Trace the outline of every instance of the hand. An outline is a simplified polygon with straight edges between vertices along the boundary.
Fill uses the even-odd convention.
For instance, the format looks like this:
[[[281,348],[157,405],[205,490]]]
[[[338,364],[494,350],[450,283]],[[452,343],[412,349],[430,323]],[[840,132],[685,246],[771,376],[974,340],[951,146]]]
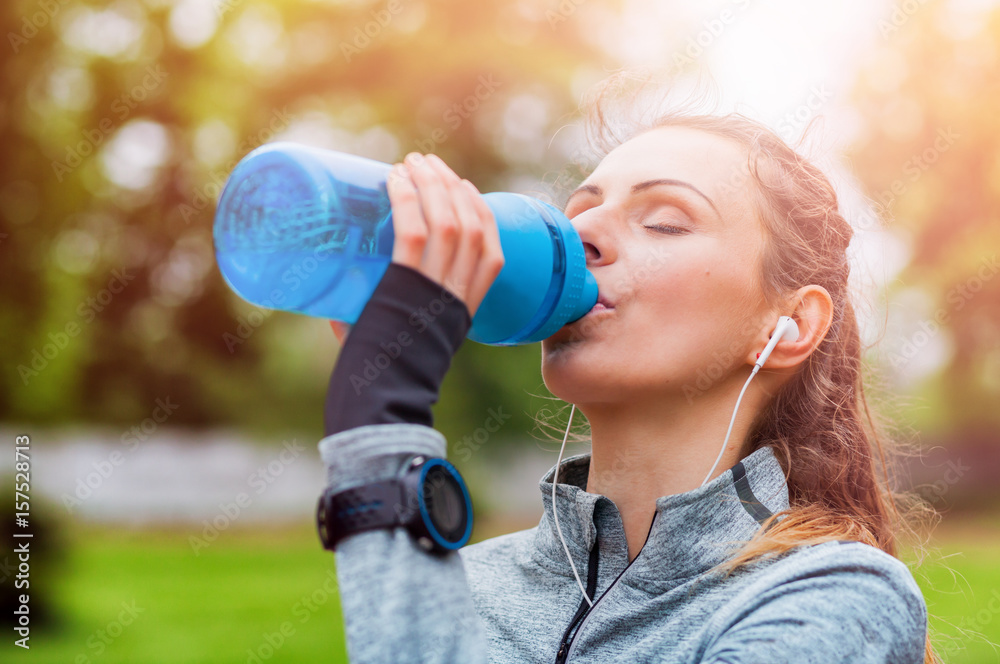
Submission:
[[[394,240],[392,261],[415,269],[456,295],[465,304],[472,318],[505,263],[493,213],[473,184],[467,180],[461,179],[437,156],[410,153],[403,164],[395,164],[386,184],[393,213]],[[338,321],[330,321],[331,328],[340,345],[344,344],[352,325]]]
[[[505,263],[493,213],[472,183],[458,177],[438,156],[409,153],[402,164],[395,164],[386,184],[393,212],[394,243],[392,261],[414,269],[446,288],[463,302],[472,318]]]

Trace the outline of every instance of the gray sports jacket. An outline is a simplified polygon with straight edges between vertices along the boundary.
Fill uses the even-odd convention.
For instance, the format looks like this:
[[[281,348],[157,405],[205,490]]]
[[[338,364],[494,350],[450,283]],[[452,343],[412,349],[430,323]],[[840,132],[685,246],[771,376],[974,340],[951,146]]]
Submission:
[[[560,526],[579,573],[595,603],[591,609],[583,599],[552,521],[552,469],[539,481],[544,513],[537,527],[485,540],[441,557],[422,551],[405,528],[358,533],[338,543],[336,567],[350,661],[356,664],[388,663],[495,664],[568,662],[583,663],[875,663],[916,664],[923,663],[927,616],[924,598],[905,564],[873,547],[855,542],[803,546],[779,558],[755,564],[726,577],[708,572],[759,528],[759,521],[789,505],[782,469],[769,447],[763,447],[699,489],[659,498],[645,545],[630,565],[622,520],[614,503],[605,496],[586,492],[590,454],[563,459],[556,495]],[[394,476],[412,454],[445,456],[446,440],[436,429],[418,424],[378,424],[354,428],[323,439],[318,446],[334,490]]]

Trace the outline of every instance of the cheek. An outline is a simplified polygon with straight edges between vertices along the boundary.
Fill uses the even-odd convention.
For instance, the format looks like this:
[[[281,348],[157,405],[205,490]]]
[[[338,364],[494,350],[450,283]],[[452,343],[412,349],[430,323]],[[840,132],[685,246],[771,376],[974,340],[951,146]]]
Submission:
[[[675,306],[708,312],[715,311],[724,318],[738,316],[740,310],[752,302],[753,281],[751,275],[752,264],[735,249],[717,242],[707,242],[691,247],[690,251],[674,252],[675,260],[667,264],[649,283],[656,292],[655,296],[658,300],[672,302]]]
[[[616,372],[627,366],[631,380],[643,382],[648,378],[661,384],[665,375],[683,381],[715,355],[740,343],[745,336],[738,333],[752,308],[748,272],[751,267],[734,256],[732,248],[722,246],[712,238],[704,238],[668,250],[654,251],[647,246],[618,256],[623,275],[605,285],[622,300],[619,318],[595,323],[582,344],[570,346],[573,352],[566,356],[576,358],[591,376],[612,367]],[[560,346],[549,341],[544,347],[547,352]],[[552,367],[561,366],[553,354]]]
[[[622,331],[629,339],[622,350],[631,354],[638,348],[668,350],[673,362],[690,362],[723,346],[732,345],[735,330],[752,310],[746,266],[718,256],[710,257],[689,254],[653,273],[645,283],[640,284],[630,305],[631,311]]]
[[[689,325],[695,322],[691,318],[694,314],[711,310],[719,305],[718,301],[724,299],[727,278],[713,261],[700,258],[693,254],[680,257],[649,273],[643,277],[642,270],[636,270],[634,300],[642,316],[650,322],[657,321],[668,326],[679,325]]]

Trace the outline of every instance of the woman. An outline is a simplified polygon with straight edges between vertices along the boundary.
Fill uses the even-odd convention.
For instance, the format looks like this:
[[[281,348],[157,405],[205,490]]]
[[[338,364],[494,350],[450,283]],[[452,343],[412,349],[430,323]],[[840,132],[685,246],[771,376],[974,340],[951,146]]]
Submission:
[[[402,528],[356,534],[337,544],[337,568],[351,662],[931,662],[925,602],[907,567],[895,558],[896,502],[878,475],[880,443],[864,425],[859,333],[847,292],[849,228],[828,180],[769,130],[741,116],[703,116],[680,113],[637,128],[617,144],[570,197],[565,210],[585,245],[588,266],[599,284],[601,304],[542,343],[542,375],[549,390],[587,415],[593,452],[560,460],[539,483],[545,513],[537,527],[483,541],[441,557],[425,553]],[[320,444],[332,490],[393,476],[411,455],[445,456],[445,439],[431,427],[430,404],[476,310],[504,263],[494,220],[477,191],[436,157],[412,154],[394,169],[389,185],[396,235],[390,272],[353,330],[333,324],[343,348],[331,381],[327,407],[328,435]],[[420,341],[401,354],[367,392],[349,387],[365,353],[391,338],[423,300],[454,295]],[[798,332],[777,342],[753,383],[747,379],[782,315],[794,319]]]

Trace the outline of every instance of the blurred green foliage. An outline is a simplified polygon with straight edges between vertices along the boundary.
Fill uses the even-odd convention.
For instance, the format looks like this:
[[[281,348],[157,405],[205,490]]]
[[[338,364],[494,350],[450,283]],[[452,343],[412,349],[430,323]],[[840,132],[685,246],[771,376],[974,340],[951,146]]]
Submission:
[[[108,423],[128,427],[150,416],[159,397],[179,403],[170,426],[237,425],[268,439],[296,429],[315,439],[321,433],[321,404],[337,349],[324,322],[286,313],[264,316],[229,291],[216,269],[210,228],[217,194],[235,162],[255,146],[279,136],[389,161],[410,151],[435,152],[484,191],[504,189],[560,198],[580,177],[579,138],[569,130],[582,91],[619,65],[594,27],[616,20],[622,5],[616,0],[577,2],[234,0],[16,0],[0,6],[0,140],[0,336],[5,342],[0,379],[0,419],[27,424]],[[863,66],[854,97],[859,131],[850,155],[861,183],[892,215],[892,233],[909,239],[913,260],[889,293],[889,300],[915,288],[927,301],[904,333],[886,335],[883,361],[901,373],[896,388],[926,398],[907,413],[920,428],[940,433],[997,429],[1000,413],[1000,281],[990,272],[999,241],[1000,152],[997,140],[999,12],[936,0],[883,31],[882,42]],[[533,413],[548,405],[538,369],[539,347],[493,348],[467,341],[455,359],[435,411],[437,427],[453,442],[475,432],[499,403],[513,415],[498,437],[532,432]],[[662,32],[681,52],[698,17],[687,14]],[[907,377],[914,353],[927,357],[942,354],[940,369],[915,381]]]
[[[548,150],[544,144],[576,104],[569,81],[605,57],[564,18],[552,23],[552,8],[517,6],[503,1],[351,2],[206,0],[202,2],[154,0],[70,3],[23,0],[0,7],[0,33],[7,35],[0,71],[0,137],[5,147],[0,170],[0,330],[4,341],[0,418],[27,423],[103,422],[127,426],[150,415],[157,398],[169,397],[180,405],[170,425],[241,425],[258,435],[298,428],[317,437],[321,430],[321,402],[334,357],[325,323],[286,313],[248,319],[256,311],[229,291],[215,267],[211,230],[215,199],[235,161],[277,133],[390,162],[413,150],[436,152],[484,191],[513,185],[508,176],[515,171],[526,182],[557,178],[570,157],[564,146]],[[449,379],[441,420],[450,437],[473,431],[496,403],[524,405],[538,386],[538,347],[504,350],[467,342]],[[527,409],[514,406],[510,431],[531,428]],[[225,334],[240,336],[241,327],[252,334],[227,347]]]
[[[995,5],[940,1],[928,3],[899,22],[883,26],[883,40],[865,62],[852,100],[862,121],[859,136],[850,150],[851,163],[896,236],[906,240],[911,260],[884,297],[912,323],[906,334],[887,335],[880,354],[891,372],[902,375],[896,387],[922,398],[910,413],[914,426],[932,437],[954,439],[988,434],[995,444],[1000,438],[1000,315],[1000,157],[1000,56],[1000,10]],[[908,380],[908,365],[941,354],[940,370],[917,381]]]

